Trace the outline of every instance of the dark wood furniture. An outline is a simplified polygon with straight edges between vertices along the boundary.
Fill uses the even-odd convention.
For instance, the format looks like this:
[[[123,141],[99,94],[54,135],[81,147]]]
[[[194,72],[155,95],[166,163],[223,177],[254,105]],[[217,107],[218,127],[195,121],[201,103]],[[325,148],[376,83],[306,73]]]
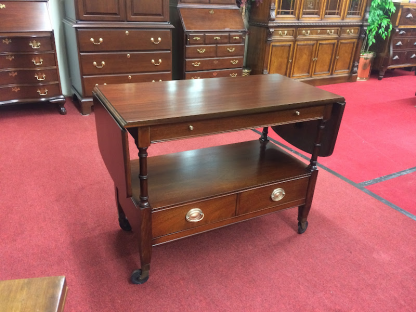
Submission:
[[[56,55],[55,42],[48,12],[48,4],[46,0],[40,1],[7,1],[0,1],[0,105],[48,101],[59,105],[61,115],[67,113],[64,107],[65,99],[62,93]]]
[[[378,79],[382,79],[387,69],[390,69],[406,67],[412,67],[416,66],[416,4],[412,3],[395,3],[396,9],[395,13],[392,15],[391,20],[393,27],[390,37],[384,41],[378,37],[375,47],[371,47],[371,50],[376,52],[376,57],[373,64],[373,69],[378,70],[379,74]]]
[[[63,276],[58,276],[54,277],[46,277],[25,279],[9,280],[0,281],[0,311],[17,312],[47,311],[50,312],[62,312],[64,308],[67,291],[68,290],[65,277]]]
[[[244,59],[246,31],[240,11],[234,0],[178,0],[171,0],[171,22],[175,26],[174,47],[174,79],[193,79],[242,76],[242,72]]]
[[[280,75],[259,75],[233,79],[176,80],[157,84],[147,83],[99,86],[94,89],[95,116],[99,148],[105,164],[114,182],[121,229],[138,231],[141,269],[134,271],[131,278],[133,283],[141,284],[148,280],[152,246],[207,231],[290,207],[299,207],[298,218],[298,230],[301,234],[306,230],[308,214],[311,206],[317,175],[317,156],[330,156],[336,139],[344,105],[344,98]],[[258,127],[264,127],[260,140],[246,142],[148,158],[147,150],[151,143]],[[292,143],[312,153],[309,165],[288,154],[273,144],[267,142],[268,125]],[[133,137],[139,150],[139,160],[129,160],[128,134]],[[295,124],[296,132],[295,139],[290,138],[289,124]]]
[[[367,0],[265,0],[258,6],[252,5],[250,14],[247,59],[247,67],[252,69],[252,74],[269,74],[278,73],[314,85],[318,85],[351,81],[356,81],[359,57],[359,53],[364,35],[362,27]]]
[[[91,113],[92,99],[92,91],[95,85],[102,84],[141,82],[158,82],[172,79],[172,61],[171,50],[172,42],[171,31],[173,26],[169,24],[169,0],[69,0],[65,2],[66,15],[64,23],[71,80],[74,97],[81,105],[81,114],[87,114]]]

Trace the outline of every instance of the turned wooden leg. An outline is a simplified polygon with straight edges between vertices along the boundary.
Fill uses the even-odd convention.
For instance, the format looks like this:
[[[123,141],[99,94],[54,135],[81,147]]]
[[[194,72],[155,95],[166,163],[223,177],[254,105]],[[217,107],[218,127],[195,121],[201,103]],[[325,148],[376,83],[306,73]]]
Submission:
[[[119,193],[117,188],[115,185],[115,196],[118,214],[118,219],[120,228],[125,231],[132,231],[132,228],[129,222],[121,205],[119,199]]]
[[[378,80],[382,80],[384,76],[386,70],[384,69],[380,69],[379,71]]]
[[[260,138],[259,137],[260,142],[261,142],[265,143],[269,141],[268,136],[268,127],[264,127]]]

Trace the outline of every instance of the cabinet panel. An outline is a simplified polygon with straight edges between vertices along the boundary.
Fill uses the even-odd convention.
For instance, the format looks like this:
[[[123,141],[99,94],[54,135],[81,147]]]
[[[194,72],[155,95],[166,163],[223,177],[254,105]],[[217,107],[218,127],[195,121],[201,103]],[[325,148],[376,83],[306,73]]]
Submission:
[[[406,62],[410,64],[415,64],[416,62],[416,51],[407,51],[406,56]]]
[[[322,5],[325,1],[315,0],[303,0],[301,1],[300,10],[300,15],[299,19],[311,19],[316,20],[321,18]]]
[[[341,40],[339,41],[335,59],[333,74],[335,75],[340,74],[347,74],[351,71],[353,60],[355,49],[356,49],[357,39],[353,39],[351,40]]]
[[[326,40],[324,41],[318,41],[317,45],[316,54],[314,61],[314,67],[312,76],[323,76],[330,75],[334,58],[334,54],[337,44],[337,40]]]
[[[294,53],[292,69],[291,78],[307,78],[311,76],[313,63],[312,61],[315,51],[317,41],[301,41],[296,43]]]
[[[29,36],[27,37],[0,37],[0,46],[1,52],[41,52],[54,50],[51,37],[45,37]]]
[[[403,8],[401,13],[400,22],[399,20],[400,25],[415,25],[416,23],[416,8],[404,7]]]
[[[348,0],[346,4],[346,9],[344,15],[343,13],[343,18],[348,19],[362,19],[364,15],[365,8],[367,1],[365,0]]]
[[[124,1],[120,0],[108,0],[104,1],[88,0],[76,0],[77,10],[79,20],[105,21],[123,21],[125,17],[125,10]]]
[[[53,84],[39,85],[30,85],[3,87],[0,86],[1,101],[9,101],[19,99],[33,99],[34,101],[47,99],[52,97],[56,97],[61,95],[60,86],[58,82]]]
[[[197,79],[210,78],[231,77],[237,77],[242,76],[242,70],[241,68],[237,68],[235,69],[216,70],[204,71],[190,72],[185,74],[185,79]]]
[[[290,76],[290,72],[292,61],[291,57],[292,57],[294,42],[280,42],[278,43],[272,43],[270,46],[270,51],[268,69],[268,73],[273,74],[279,74],[287,76]]]
[[[7,68],[38,68],[43,67],[56,66],[55,54],[52,52],[48,53],[24,54],[6,54],[0,55],[0,69]]]
[[[57,82],[59,81],[58,74],[55,68],[50,68],[48,69],[42,69],[20,70],[16,70],[0,71],[0,85],[15,84],[27,84],[42,83]]]
[[[137,22],[145,22],[149,21],[156,22],[163,22],[169,20],[169,0],[126,0],[127,20]]]
[[[201,59],[185,59],[185,65],[186,71],[195,71],[206,70],[219,69],[236,68],[240,68],[243,63],[243,57],[223,58]]]

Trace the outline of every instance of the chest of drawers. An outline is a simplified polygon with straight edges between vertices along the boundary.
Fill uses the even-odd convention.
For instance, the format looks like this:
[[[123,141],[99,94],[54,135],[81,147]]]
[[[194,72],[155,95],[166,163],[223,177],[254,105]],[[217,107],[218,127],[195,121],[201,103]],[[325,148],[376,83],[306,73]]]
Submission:
[[[47,1],[2,1],[0,13],[1,28],[0,33],[0,105],[47,101],[58,104],[62,115],[67,113],[64,107],[65,99],[62,94],[56,57],[54,37],[49,19]]]
[[[396,68],[416,66],[416,4],[406,3],[395,3],[396,8],[396,12],[392,15],[391,20],[393,27],[390,37],[386,41],[378,40],[374,48],[376,54],[373,69],[378,70],[379,74],[378,78],[381,80],[384,76],[386,70]]]
[[[74,97],[81,105],[81,114],[90,114],[92,105],[92,91],[95,85],[140,82],[158,82],[172,79],[172,58],[171,54],[172,36],[171,31],[173,27],[168,22],[168,0],[104,1],[97,2],[90,0],[72,1],[65,2],[66,8],[66,17],[64,21],[72,87]]]
[[[177,69],[177,79],[193,79],[241,76],[244,59],[245,41],[246,31],[242,19],[240,11],[233,1],[213,1],[179,1],[177,10],[172,14],[171,18],[177,29],[179,43],[177,47],[179,51],[178,56],[175,60],[179,65]]]

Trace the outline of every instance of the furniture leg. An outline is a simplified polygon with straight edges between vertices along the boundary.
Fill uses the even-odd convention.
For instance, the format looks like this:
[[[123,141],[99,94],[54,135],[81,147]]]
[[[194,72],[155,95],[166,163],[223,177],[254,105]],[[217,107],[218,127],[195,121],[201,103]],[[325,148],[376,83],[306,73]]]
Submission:
[[[120,203],[119,198],[119,193],[117,188],[115,185],[115,196],[118,213],[118,219],[120,228],[125,231],[132,231],[132,228]]]
[[[50,100],[51,103],[58,104],[59,108],[59,111],[61,115],[66,115],[67,113],[67,111],[64,105],[66,101],[64,96],[59,97],[61,98]]]
[[[149,276],[152,247],[151,208],[148,201],[147,162],[147,147],[139,147],[139,153],[140,171],[139,175],[140,185],[140,201],[139,205],[140,211],[140,231],[139,246],[141,269],[134,271],[131,276],[132,283],[137,284],[143,284],[148,280]]]
[[[268,127],[264,127],[262,133],[261,137],[259,138],[260,142],[261,142],[265,143],[269,141],[268,138]]]
[[[385,69],[380,69],[379,71],[378,80],[382,80],[384,76],[385,72]]]

